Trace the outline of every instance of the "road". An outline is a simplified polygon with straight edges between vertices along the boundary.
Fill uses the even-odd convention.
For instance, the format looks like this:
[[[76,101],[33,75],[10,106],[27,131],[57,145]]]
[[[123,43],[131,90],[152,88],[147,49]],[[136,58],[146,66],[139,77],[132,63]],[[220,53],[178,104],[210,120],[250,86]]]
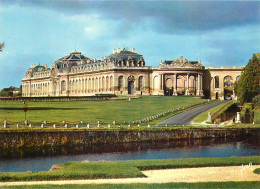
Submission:
[[[210,109],[220,104],[227,102],[228,101],[219,101],[215,102],[201,106],[191,109],[176,115],[163,121],[157,124],[160,125],[189,125],[194,118],[201,113]]]

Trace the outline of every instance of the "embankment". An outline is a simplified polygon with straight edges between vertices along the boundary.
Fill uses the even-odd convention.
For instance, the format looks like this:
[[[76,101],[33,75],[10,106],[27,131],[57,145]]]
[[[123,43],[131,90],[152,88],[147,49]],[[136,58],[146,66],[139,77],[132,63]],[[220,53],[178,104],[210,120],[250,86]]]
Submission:
[[[105,144],[114,143],[142,142],[149,141],[153,142],[158,141],[164,141],[184,139],[192,139],[215,138],[240,138],[247,137],[252,135],[256,135],[260,136],[260,129],[245,128],[229,129],[223,129],[225,128],[217,129],[195,129],[197,128],[189,129],[172,129],[126,129],[88,130],[84,129],[66,130],[49,130],[45,129],[39,130],[0,130],[0,150],[17,149],[30,149],[32,150],[44,147],[71,146],[86,146],[105,143]]]

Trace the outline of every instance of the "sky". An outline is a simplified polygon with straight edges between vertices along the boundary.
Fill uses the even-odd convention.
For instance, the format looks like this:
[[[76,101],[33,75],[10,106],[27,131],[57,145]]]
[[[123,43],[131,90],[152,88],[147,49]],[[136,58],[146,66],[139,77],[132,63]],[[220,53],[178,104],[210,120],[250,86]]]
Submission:
[[[26,71],[33,64],[46,64],[50,67],[54,61],[76,50],[91,58],[100,58],[111,54],[114,48],[135,48],[137,53],[143,54],[147,66],[158,66],[161,60],[174,60],[182,56],[190,60],[200,60],[204,66],[245,66],[254,53],[260,52],[260,1],[139,1],[114,1],[58,0],[0,0],[0,43],[4,42],[5,46],[0,54],[0,89],[11,86],[19,87]]]

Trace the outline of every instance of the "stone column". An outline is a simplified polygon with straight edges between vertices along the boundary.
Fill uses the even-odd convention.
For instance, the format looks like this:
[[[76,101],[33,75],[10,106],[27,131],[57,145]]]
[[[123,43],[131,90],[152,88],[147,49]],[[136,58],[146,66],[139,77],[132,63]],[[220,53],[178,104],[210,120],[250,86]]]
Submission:
[[[31,93],[31,80],[29,83],[29,96],[30,98],[32,94]]]
[[[189,72],[187,75],[187,88],[185,92],[185,95],[190,95],[189,90]]]
[[[164,90],[164,83],[165,77],[164,79],[164,74],[162,74],[162,90]]]
[[[202,84],[202,74],[199,73],[198,76],[198,80],[197,85],[198,83],[197,94],[195,95],[203,95]]]
[[[175,72],[173,76],[174,84],[174,88],[173,95],[177,96],[177,75]]]
[[[203,94],[203,75],[201,73],[200,80],[200,89],[202,92]]]
[[[160,75],[160,90],[163,90],[163,80],[162,82],[163,78],[162,74],[160,74]],[[154,85],[155,87],[155,84]]]
[[[41,90],[41,96],[44,96],[44,83],[41,83],[41,88],[42,92]]]
[[[70,91],[69,86],[70,88],[69,83],[69,76],[67,76],[66,81],[66,95],[69,96]]]

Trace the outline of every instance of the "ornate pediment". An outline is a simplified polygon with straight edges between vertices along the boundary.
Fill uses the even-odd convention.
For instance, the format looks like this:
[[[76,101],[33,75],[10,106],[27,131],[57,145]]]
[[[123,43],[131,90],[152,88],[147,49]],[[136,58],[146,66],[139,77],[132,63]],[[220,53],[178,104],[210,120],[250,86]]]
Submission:
[[[159,68],[160,67],[165,68],[169,67],[180,68],[192,68],[197,67],[195,68],[202,67],[201,62],[199,61],[194,61],[190,62],[190,61],[186,59],[181,56],[179,56],[181,57],[173,61],[166,61],[162,63],[161,61]]]

